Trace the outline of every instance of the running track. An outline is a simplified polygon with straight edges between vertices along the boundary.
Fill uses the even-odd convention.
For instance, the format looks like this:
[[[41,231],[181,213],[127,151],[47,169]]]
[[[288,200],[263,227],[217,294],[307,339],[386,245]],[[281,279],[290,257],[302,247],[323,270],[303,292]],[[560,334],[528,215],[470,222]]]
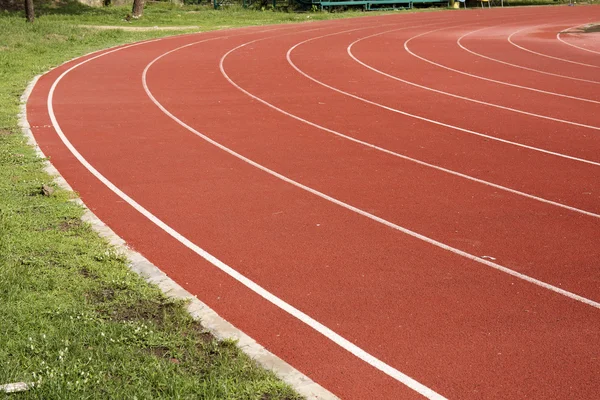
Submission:
[[[28,118],[40,147],[96,215],[167,274],[261,344],[340,397],[350,399],[442,398],[467,399],[496,398],[595,399],[600,391],[600,59],[599,33],[578,34],[578,26],[600,21],[600,6],[473,10],[454,12],[412,13],[334,21],[240,29],[174,37],[96,53],[68,63],[41,77],[28,102]]]

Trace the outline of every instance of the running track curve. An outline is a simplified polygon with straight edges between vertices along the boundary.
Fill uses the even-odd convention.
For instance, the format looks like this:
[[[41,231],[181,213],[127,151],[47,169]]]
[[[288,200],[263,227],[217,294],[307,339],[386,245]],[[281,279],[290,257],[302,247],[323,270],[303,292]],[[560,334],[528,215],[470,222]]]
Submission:
[[[561,31],[600,20],[599,6],[471,10],[460,12],[409,13],[335,21],[248,28],[173,37],[99,52],[68,63],[42,76],[28,101],[28,119],[39,145],[92,211],[168,275],[262,345],[340,397],[361,399],[432,398],[595,398],[600,391],[600,130],[597,80],[600,56],[566,44]]]

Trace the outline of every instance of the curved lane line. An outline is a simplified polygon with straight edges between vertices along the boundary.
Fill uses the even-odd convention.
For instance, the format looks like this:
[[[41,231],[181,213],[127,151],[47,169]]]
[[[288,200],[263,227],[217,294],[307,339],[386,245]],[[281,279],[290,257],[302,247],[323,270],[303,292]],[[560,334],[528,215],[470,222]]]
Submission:
[[[529,112],[522,110],[483,101],[463,96],[416,84],[386,73],[368,65],[360,61],[350,53],[351,56],[358,62],[374,71],[391,78],[431,91],[448,96],[476,103],[501,109],[526,115],[539,118],[581,127],[600,131],[600,127],[580,123]],[[446,28],[441,28],[413,36],[404,42],[404,47],[407,52],[413,56],[432,65],[448,70],[475,78],[524,89],[525,87],[517,85],[482,77],[458,70],[435,62],[419,55],[411,51],[407,44],[414,39]],[[570,96],[554,93],[554,95],[564,97],[570,97]],[[528,88],[530,90],[546,93],[538,89]],[[592,100],[583,100],[588,102],[600,103]],[[366,37],[359,40],[363,40],[370,37]],[[387,31],[380,34],[388,33]],[[351,48],[352,44],[348,47]]]
[[[224,72],[224,76],[228,81],[232,85],[246,95],[270,108],[298,121],[345,139],[387,154],[427,167],[453,175],[488,186],[544,203],[600,219],[600,214],[595,213],[570,206],[513,189],[452,170],[404,155],[362,140],[352,137],[310,121],[284,110],[251,93],[240,86],[234,81]],[[223,62],[228,55],[241,48],[247,45],[263,39],[257,39],[243,44],[233,49],[224,56]],[[338,32],[345,33],[349,31]]]
[[[386,110],[440,126],[492,140],[538,152],[592,165],[600,166],[600,162],[597,162],[547,150],[492,136],[464,128],[448,124],[410,113],[384,105],[364,98],[331,86],[309,75],[294,64],[291,58],[291,53],[299,46],[309,42],[329,35],[309,39],[298,43],[290,48],[287,53],[287,58],[288,62],[296,71],[312,81],[331,90],[372,105],[377,106]],[[386,74],[371,67],[356,59],[350,52],[350,56],[360,64],[379,73],[386,75]],[[403,81],[399,78],[389,75],[390,78]],[[407,83],[415,86],[419,85],[405,81]],[[429,89],[434,91],[436,89]]]
[[[577,28],[581,26],[587,25],[588,24],[583,24],[581,25],[577,25],[566,29],[557,33],[556,38],[561,42],[565,44],[584,51],[590,52],[596,54],[600,54],[600,51],[597,51],[578,46],[568,42],[564,40],[560,37],[561,34],[565,34],[572,33],[569,30]]]
[[[427,398],[435,400],[445,400],[445,398],[434,391],[373,356],[309,316],[282,300],[218,259],[182,235],[157,217],[121,190],[98,171],[83,157],[71,143],[62,131],[54,113],[52,101],[55,89],[64,76],[76,68],[92,60],[115,51],[110,51],[77,64],[61,74],[53,84],[48,95],[47,107],[53,126],[61,140],[69,150],[85,168],[113,192],[141,214],[176,240],[255,293],[312,328],[354,355],[377,369],[407,386]],[[147,70],[154,62],[179,48],[163,54],[146,66],[143,75],[143,86],[150,99],[157,105],[160,110],[184,127],[203,137],[203,135],[193,130],[182,122],[178,120],[158,103],[149,90],[145,81]],[[183,46],[181,48],[215,39],[220,38],[208,39]],[[225,148],[205,136],[204,139],[219,147]],[[135,44],[124,48],[131,47],[139,44]]]
[[[164,56],[180,49],[175,49],[158,57],[146,67],[144,75],[144,87],[151,100],[168,116],[181,126],[202,139],[240,160],[272,176],[323,199],[351,211],[398,231],[442,249],[476,262],[548,290],[600,310],[600,303],[515,271],[501,265],[452,247],[443,243],[393,223],[335,198],[298,182],[264,166],[238,153],[203,134],[179,119],[154,98],[145,81],[146,72],[153,63]],[[220,65],[221,74],[226,75],[223,66],[223,58],[233,50],[233,48],[221,58]]]
[[[557,60],[573,64],[594,68],[600,68],[600,66],[578,62],[541,53],[528,49],[517,44],[512,41],[512,37],[517,34],[523,31],[537,27],[538,26],[532,27],[527,27],[514,32],[510,35],[509,35],[507,39],[510,44],[524,51],[541,56],[548,58]]]
[[[595,84],[600,84],[600,82],[591,80],[562,75],[527,67],[497,59],[478,53],[468,48],[461,43],[462,39],[477,32],[491,28],[489,27],[485,27],[483,28],[469,32],[461,36],[457,41],[458,46],[464,50],[476,56],[509,66],[542,74],[566,79],[578,81]],[[587,101],[600,104],[600,102],[584,98],[580,98],[557,93],[544,91],[540,91],[544,93],[557,95],[578,100]],[[530,90],[539,91],[538,89],[522,86],[519,87]],[[483,80],[487,78],[479,77]],[[512,84],[504,82],[507,84],[513,86]]]

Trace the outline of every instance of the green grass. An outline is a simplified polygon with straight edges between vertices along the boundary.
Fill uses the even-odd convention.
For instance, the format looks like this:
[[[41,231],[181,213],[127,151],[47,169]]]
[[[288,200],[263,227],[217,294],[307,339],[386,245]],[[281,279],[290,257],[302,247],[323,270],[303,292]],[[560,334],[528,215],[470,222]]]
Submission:
[[[169,4],[149,4],[142,19],[131,24],[123,21],[129,7],[89,8],[73,2],[54,3],[38,4],[35,24],[26,24],[21,12],[0,12],[0,384],[22,381],[40,383],[33,389],[19,394],[3,395],[12,398],[68,399],[117,398],[295,399],[299,397],[271,373],[259,368],[230,341],[218,342],[185,312],[183,305],[167,298],[128,269],[126,261],[81,220],[82,209],[69,200],[75,195],[57,188],[51,196],[44,195],[41,189],[44,184],[53,186],[51,179],[43,170],[43,163],[26,143],[17,123],[21,95],[32,78],[69,59],[101,48],[171,34],[164,31],[137,32],[80,28],[80,24],[137,26],[196,25],[205,30],[237,26],[302,21],[309,15],[253,11],[233,8],[216,11],[201,7],[180,7]],[[311,19],[356,16],[357,13],[332,14],[313,13]]]

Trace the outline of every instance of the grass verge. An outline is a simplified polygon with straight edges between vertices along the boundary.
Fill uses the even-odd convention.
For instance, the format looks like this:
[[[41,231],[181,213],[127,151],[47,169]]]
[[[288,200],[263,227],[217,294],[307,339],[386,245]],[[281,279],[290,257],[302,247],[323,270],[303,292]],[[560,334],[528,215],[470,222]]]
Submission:
[[[82,208],[70,201],[74,194],[57,188],[43,169],[43,162],[27,144],[18,126],[19,99],[31,78],[73,57],[106,47],[176,33],[167,31],[127,31],[118,29],[98,30],[80,25],[161,26],[198,26],[203,30],[240,26],[353,16],[358,13],[330,14],[294,14],[252,11],[235,8],[216,11],[203,7],[180,7],[169,4],[149,4],[142,19],[131,24],[123,20],[129,8],[110,7],[93,9],[74,2],[44,2],[37,5],[37,18],[35,24],[26,24],[21,12],[0,12],[0,384],[23,381],[39,383],[29,391],[10,395],[0,393],[0,397],[57,399],[82,398],[196,398],[219,399],[294,399],[299,396],[271,373],[259,368],[231,342],[216,340],[188,315],[181,303],[167,298],[155,287],[148,284],[128,269],[126,260],[115,251],[86,224],[81,222]]]

